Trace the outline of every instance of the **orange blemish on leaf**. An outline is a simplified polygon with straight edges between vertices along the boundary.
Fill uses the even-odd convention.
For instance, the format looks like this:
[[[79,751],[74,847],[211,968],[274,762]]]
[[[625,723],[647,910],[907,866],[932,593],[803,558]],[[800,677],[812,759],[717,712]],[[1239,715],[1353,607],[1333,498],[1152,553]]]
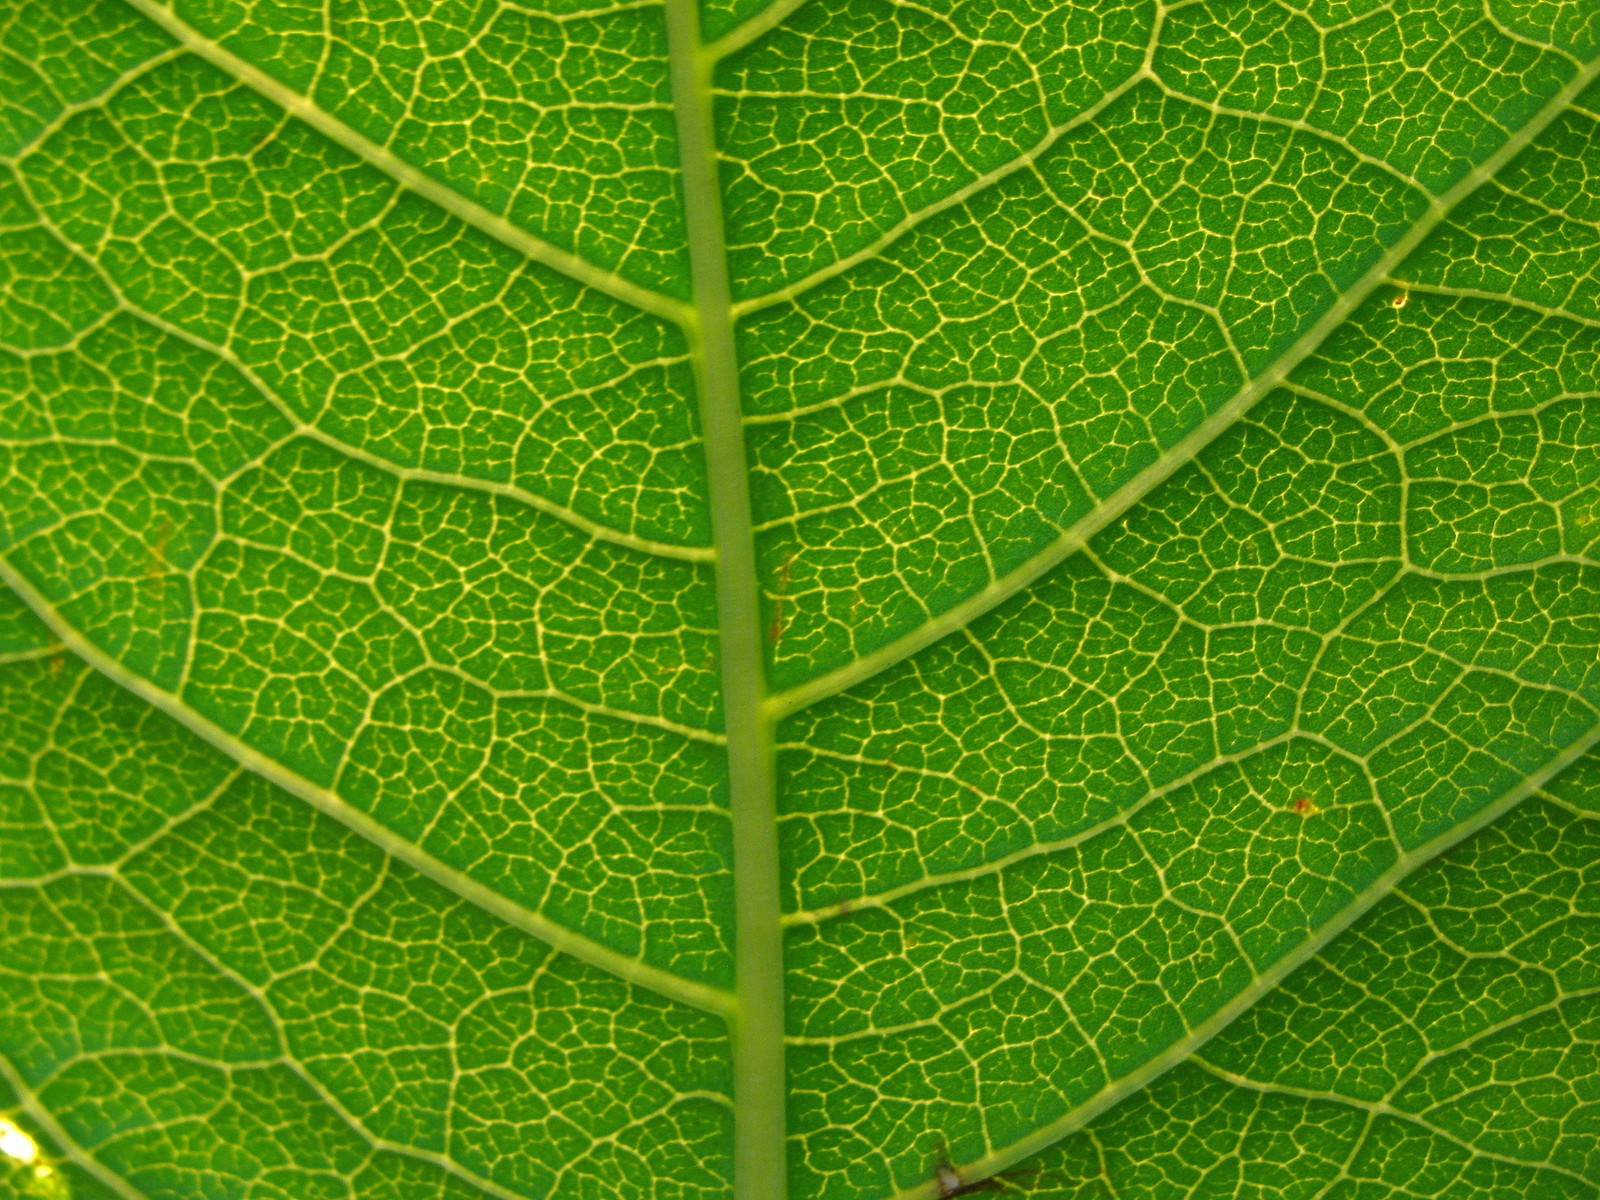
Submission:
[[[785,628],[784,618],[784,604],[789,581],[790,568],[795,555],[791,552],[785,558],[780,568],[778,580],[778,587],[774,597],[774,617],[769,630],[769,639],[775,649]]]
[[[1392,299],[1392,306],[1397,309],[1405,307],[1409,298],[1405,292],[1400,292]]]
[[[1295,799],[1293,806],[1294,811],[1303,817],[1315,814],[1321,810],[1310,797],[1302,796]]]

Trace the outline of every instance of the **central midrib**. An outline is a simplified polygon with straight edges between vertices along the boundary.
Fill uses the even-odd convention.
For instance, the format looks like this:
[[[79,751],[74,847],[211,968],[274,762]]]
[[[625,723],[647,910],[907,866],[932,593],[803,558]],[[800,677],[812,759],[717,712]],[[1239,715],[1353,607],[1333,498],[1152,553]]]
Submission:
[[[711,106],[711,55],[701,45],[698,0],[666,0],[670,69],[694,298],[693,319],[686,323],[696,370],[711,505],[733,842],[735,897],[735,1011],[732,1018],[734,1109],[734,1187],[737,1200],[783,1200],[786,1189],[783,965],[778,873],[772,725],[768,716],[758,586],[734,332]]]

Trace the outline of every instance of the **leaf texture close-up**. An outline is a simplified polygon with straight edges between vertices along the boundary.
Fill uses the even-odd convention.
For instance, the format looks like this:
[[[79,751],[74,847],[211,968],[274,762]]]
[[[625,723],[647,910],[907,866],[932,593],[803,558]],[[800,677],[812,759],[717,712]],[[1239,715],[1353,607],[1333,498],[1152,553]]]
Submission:
[[[1600,2],[1567,0],[0,0],[0,1195],[30,1200],[917,1200],[984,1193],[1052,1200],[1600,1200]]]

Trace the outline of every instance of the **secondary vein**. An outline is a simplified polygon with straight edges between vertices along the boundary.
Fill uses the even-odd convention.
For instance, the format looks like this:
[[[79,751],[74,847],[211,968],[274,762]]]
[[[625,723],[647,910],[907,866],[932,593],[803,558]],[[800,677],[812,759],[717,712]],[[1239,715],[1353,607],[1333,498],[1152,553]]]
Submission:
[[[6,1057],[0,1055],[0,1078],[16,1096],[20,1106],[30,1119],[46,1133],[65,1157],[121,1200],[148,1200],[147,1195],[109,1169],[70,1135],[35,1094],[21,1074]]]
[[[156,0],[124,0],[193,53],[233,77],[394,180],[519,253],[633,307],[682,325],[691,314],[684,303],[643,287],[525,231],[509,221],[416,168],[258,68],[197,31]]]
[[[1595,725],[1537,771],[1465,821],[1398,858],[1392,866],[1361,891],[1346,908],[1273,965],[1255,977],[1254,981],[1183,1037],[1130,1073],[1111,1081],[1083,1103],[1043,1127],[973,1163],[957,1164],[964,1178],[986,1178],[1014,1166],[1053,1145],[1194,1055],[1197,1051],[1357,921],[1414,872],[1498,819],[1600,744],[1600,725]],[[891,1200],[936,1200],[935,1185],[926,1184],[897,1193]]]
[[[709,548],[648,538],[610,526],[515,483],[404,464],[328,432],[312,421],[304,420],[296,409],[228,345],[212,341],[135,303],[98,259],[70,240],[39,202],[26,178],[19,174],[17,181],[40,227],[70,254],[88,268],[115,301],[111,314],[120,313],[225,363],[288,424],[291,436],[316,441],[338,454],[381,471],[400,481],[438,484],[462,490],[501,497],[554,518],[592,539],[658,557],[690,562],[711,562],[715,553]],[[263,464],[270,453],[284,444],[281,440],[270,445],[255,458],[234,468],[234,474]]]
[[[292,794],[455,895],[559,951],[642,988],[726,1018],[733,1010],[733,999],[722,989],[690,980],[621,953],[572,930],[504,896],[421,849],[343,799],[336,792],[302,776],[254,749],[189,706],[177,695],[140,676],[90,641],[56,611],[55,606],[9,563],[0,558],[0,577],[71,652],[108,679],[150,704],[248,770]]]
[[[972,596],[905,635],[845,665],[768,699],[768,711],[775,721],[881,673],[921,649],[976,620],[1045,575],[1198,454],[1280,384],[1344,322],[1464,200],[1489,181],[1567,108],[1600,74],[1599,57],[1585,66],[1529,121],[1473,170],[1430,203],[1423,216],[1379,258],[1296,340],[1212,414],[1043,549]]]
[[[809,0],[772,0],[765,9],[742,22],[705,47],[705,56],[714,61],[729,56],[774,29],[805,4]]]

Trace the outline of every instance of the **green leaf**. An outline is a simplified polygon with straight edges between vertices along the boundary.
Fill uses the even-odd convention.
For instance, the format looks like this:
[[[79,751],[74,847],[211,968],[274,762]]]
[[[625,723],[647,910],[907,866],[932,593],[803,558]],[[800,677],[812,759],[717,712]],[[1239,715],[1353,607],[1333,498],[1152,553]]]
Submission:
[[[543,1197],[930,1200],[972,1181],[1060,1200],[1600,1199],[1600,11],[1588,0],[1325,2],[742,0],[228,4],[205,0],[15,0],[0,11],[0,1144],[0,1186],[31,1200],[536,1200]]]
[[[1324,952],[1195,1055],[1128,1102],[1045,1153],[1016,1191],[1039,1197],[1324,1196],[1489,1197],[1590,1197],[1600,1156],[1600,943],[1600,766],[1592,756],[1552,787],[1404,882]]]

